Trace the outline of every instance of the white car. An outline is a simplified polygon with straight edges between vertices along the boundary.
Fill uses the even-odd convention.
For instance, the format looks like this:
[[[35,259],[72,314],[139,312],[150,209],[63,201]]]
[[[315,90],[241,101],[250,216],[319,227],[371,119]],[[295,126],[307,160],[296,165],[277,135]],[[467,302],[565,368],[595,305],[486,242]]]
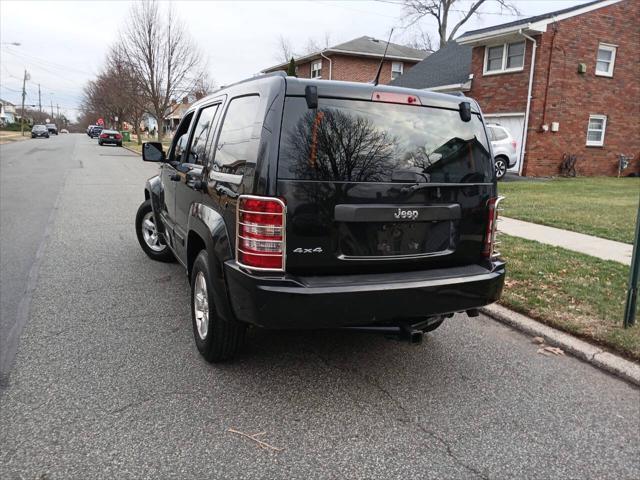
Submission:
[[[517,162],[517,142],[506,128],[496,123],[491,124],[487,123],[487,129],[492,147],[494,158],[497,179],[502,179],[506,173],[508,168],[515,166]]]

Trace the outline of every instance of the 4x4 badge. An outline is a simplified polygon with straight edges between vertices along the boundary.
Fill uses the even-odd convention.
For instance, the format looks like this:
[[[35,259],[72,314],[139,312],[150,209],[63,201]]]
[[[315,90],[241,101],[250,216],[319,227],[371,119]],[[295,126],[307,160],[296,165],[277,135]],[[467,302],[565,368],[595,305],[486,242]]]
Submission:
[[[394,213],[394,217],[397,219],[406,219],[415,220],[417,219],[419,214],[418,210],[406,210],[399,208],[398,208],[396,213]]]
[[[299,247],[293,250],[294,253],[306,253],[304,254],[313,253],[322,253],[323,251],[321,247],[311,248],[301,248]]]

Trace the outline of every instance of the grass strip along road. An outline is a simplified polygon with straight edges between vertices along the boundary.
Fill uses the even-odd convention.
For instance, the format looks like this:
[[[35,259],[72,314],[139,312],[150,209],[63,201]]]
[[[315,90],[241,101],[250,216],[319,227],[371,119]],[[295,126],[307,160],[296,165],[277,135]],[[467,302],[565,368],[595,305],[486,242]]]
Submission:
[[[569,230],[627,243],[633,243],[634,228],[640,192],[640,178],[617,178],[594,177],[590,178],[558,178],[546,181],[524,182],[500,182],[499,193],[505,196],[505,216],[522,220]]]
[[[635,360],[640,360],[640,324],[625,330],[622,326],[629,267],[616,262],[603,260],[564,249],[505,235],[500,235],[502,253],[508,264],[508,275],[500,304],[555,327],[605,346]]]

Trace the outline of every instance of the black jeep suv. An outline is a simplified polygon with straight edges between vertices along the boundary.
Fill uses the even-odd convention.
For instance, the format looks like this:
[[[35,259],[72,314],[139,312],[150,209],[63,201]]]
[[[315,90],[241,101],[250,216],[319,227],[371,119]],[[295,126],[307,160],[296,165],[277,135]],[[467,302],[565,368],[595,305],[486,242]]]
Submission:
[[[503,286],[505,266],[494,250],[498,197],[490,144],[479,106],[469,98],[370,84],[307,80],[272,74],[231,85],[194,104],[183,118],[167,154],[159,143],[144,143],[143,160],[160,162],[160,173],[145,184],[145,201],[137,212],[136,229],[141,247],[150,258],[162,261],[179,260],[190,278],[192,322],[196,345],[207,361],[230,359],[237,351],[248,325],[277,329],[293,329],[346,327],[395,329],[416,340],[456,312],[477,313],[477,308],[498,300]]]

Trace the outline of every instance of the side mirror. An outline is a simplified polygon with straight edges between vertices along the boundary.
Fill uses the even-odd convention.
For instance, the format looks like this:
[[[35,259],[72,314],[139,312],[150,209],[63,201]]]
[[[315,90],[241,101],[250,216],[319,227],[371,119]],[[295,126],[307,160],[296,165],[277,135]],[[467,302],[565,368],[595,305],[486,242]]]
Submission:
[[[166,160],[165,155],[162,144],[159,142],[147,142],[143,144],[142,155],[143,161],[154,162],[163,162]]]
[[[461,102],[459,105],[459,113],[460,117],[463,122],[469,122],[471,119],[471,107],[470,103],[465,101],[466,102]]]

